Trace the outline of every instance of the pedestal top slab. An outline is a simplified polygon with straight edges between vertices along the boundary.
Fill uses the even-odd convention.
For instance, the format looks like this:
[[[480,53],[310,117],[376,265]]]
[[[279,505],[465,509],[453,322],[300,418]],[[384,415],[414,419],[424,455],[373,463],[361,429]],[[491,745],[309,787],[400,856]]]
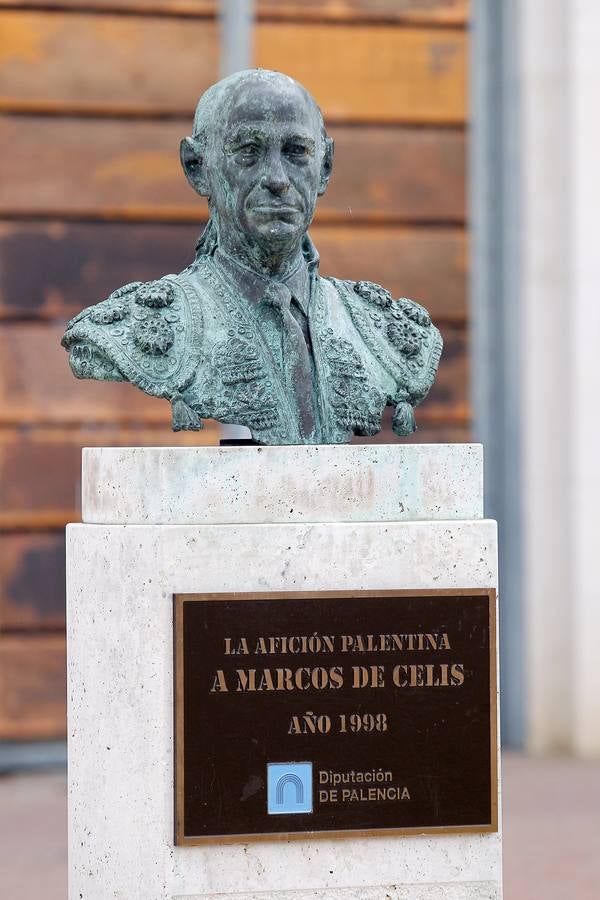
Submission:
[[[227,524],[479,519],[483,517],[483,457],[481,444],[381,445],[347,445],[127,448],[84,448],[83,453],[82,494],[82,522],[92,524]]]

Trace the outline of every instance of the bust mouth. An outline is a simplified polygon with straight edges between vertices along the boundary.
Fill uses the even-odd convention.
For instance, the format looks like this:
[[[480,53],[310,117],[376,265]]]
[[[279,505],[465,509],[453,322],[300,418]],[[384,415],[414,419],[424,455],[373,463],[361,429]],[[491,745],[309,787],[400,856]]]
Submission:
[[[254,207],[254,212],[269,213],[295,213],[300,212],[299,207],[287,204],[270,202],[271,203],[259,204]]]

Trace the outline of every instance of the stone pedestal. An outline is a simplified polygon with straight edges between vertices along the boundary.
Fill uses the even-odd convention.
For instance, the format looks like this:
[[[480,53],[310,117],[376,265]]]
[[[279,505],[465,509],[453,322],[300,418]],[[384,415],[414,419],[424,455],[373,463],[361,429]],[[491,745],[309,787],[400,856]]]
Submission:
[[[482,450],[474,445],[86,449],[83,458],[83,523],[68,526],[68,595],[70,900],[352,900],[501,900],[501,833],[355,836],[224,842],[190,847],[174,846],[173,599],[174,593],[465,589],[497,586],[496,523],[482,519]]]

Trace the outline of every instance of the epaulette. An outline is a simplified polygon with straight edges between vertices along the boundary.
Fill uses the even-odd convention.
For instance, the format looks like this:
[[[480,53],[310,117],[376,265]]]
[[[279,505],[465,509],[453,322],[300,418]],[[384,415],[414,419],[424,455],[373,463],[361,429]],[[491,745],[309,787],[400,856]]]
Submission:
[[[393,401],[395,408],[393,427],[395,433],[404,436],[412,433],[416,428],[413,409],[425,398],[435,379],[443,344],[440,332],[432,323],[427,310],[419,304],[406,298],[394,299],[389,291],[375,283],[367,281],[343,281],[331,279],[340,291],[356,327],[374,355],[395,380],[397,388]]]
[[[90,377],[89,367],[97,364],[100,357],[104,367],[113,366],[128,380],[148,394],[169,399],[172,404],[174,430],[201,428],[199,417],[184,403],[181,393],[192,381],[199,361],[202,329],[201,304],[190,295],[183,279],[175,275],[168,275],[156,281],[130,283],[114,292],[105,300],[84,310],[69,322],[61,343],[70,353],[71,366],[76,377]]]

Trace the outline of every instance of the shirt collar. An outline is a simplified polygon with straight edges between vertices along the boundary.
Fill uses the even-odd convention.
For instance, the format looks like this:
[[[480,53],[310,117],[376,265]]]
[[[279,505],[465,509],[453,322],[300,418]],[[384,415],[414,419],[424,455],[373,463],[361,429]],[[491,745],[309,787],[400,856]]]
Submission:
[[[282,279],[271,279],[256,272],[245,266],[233,257],[224,253],[218,246],[214,253],[214,259],[225,274],[231,278],[244,297],[254,304],[261,301],[271,280],[279,280],[287,286],[304,313],[308,315],[308,303],[310,295],[310,285],[311,275],[317,271],[319,263],[319,254],[307,233],[303,240],[302,248],[303,254],[299,265],[286,277]]]

